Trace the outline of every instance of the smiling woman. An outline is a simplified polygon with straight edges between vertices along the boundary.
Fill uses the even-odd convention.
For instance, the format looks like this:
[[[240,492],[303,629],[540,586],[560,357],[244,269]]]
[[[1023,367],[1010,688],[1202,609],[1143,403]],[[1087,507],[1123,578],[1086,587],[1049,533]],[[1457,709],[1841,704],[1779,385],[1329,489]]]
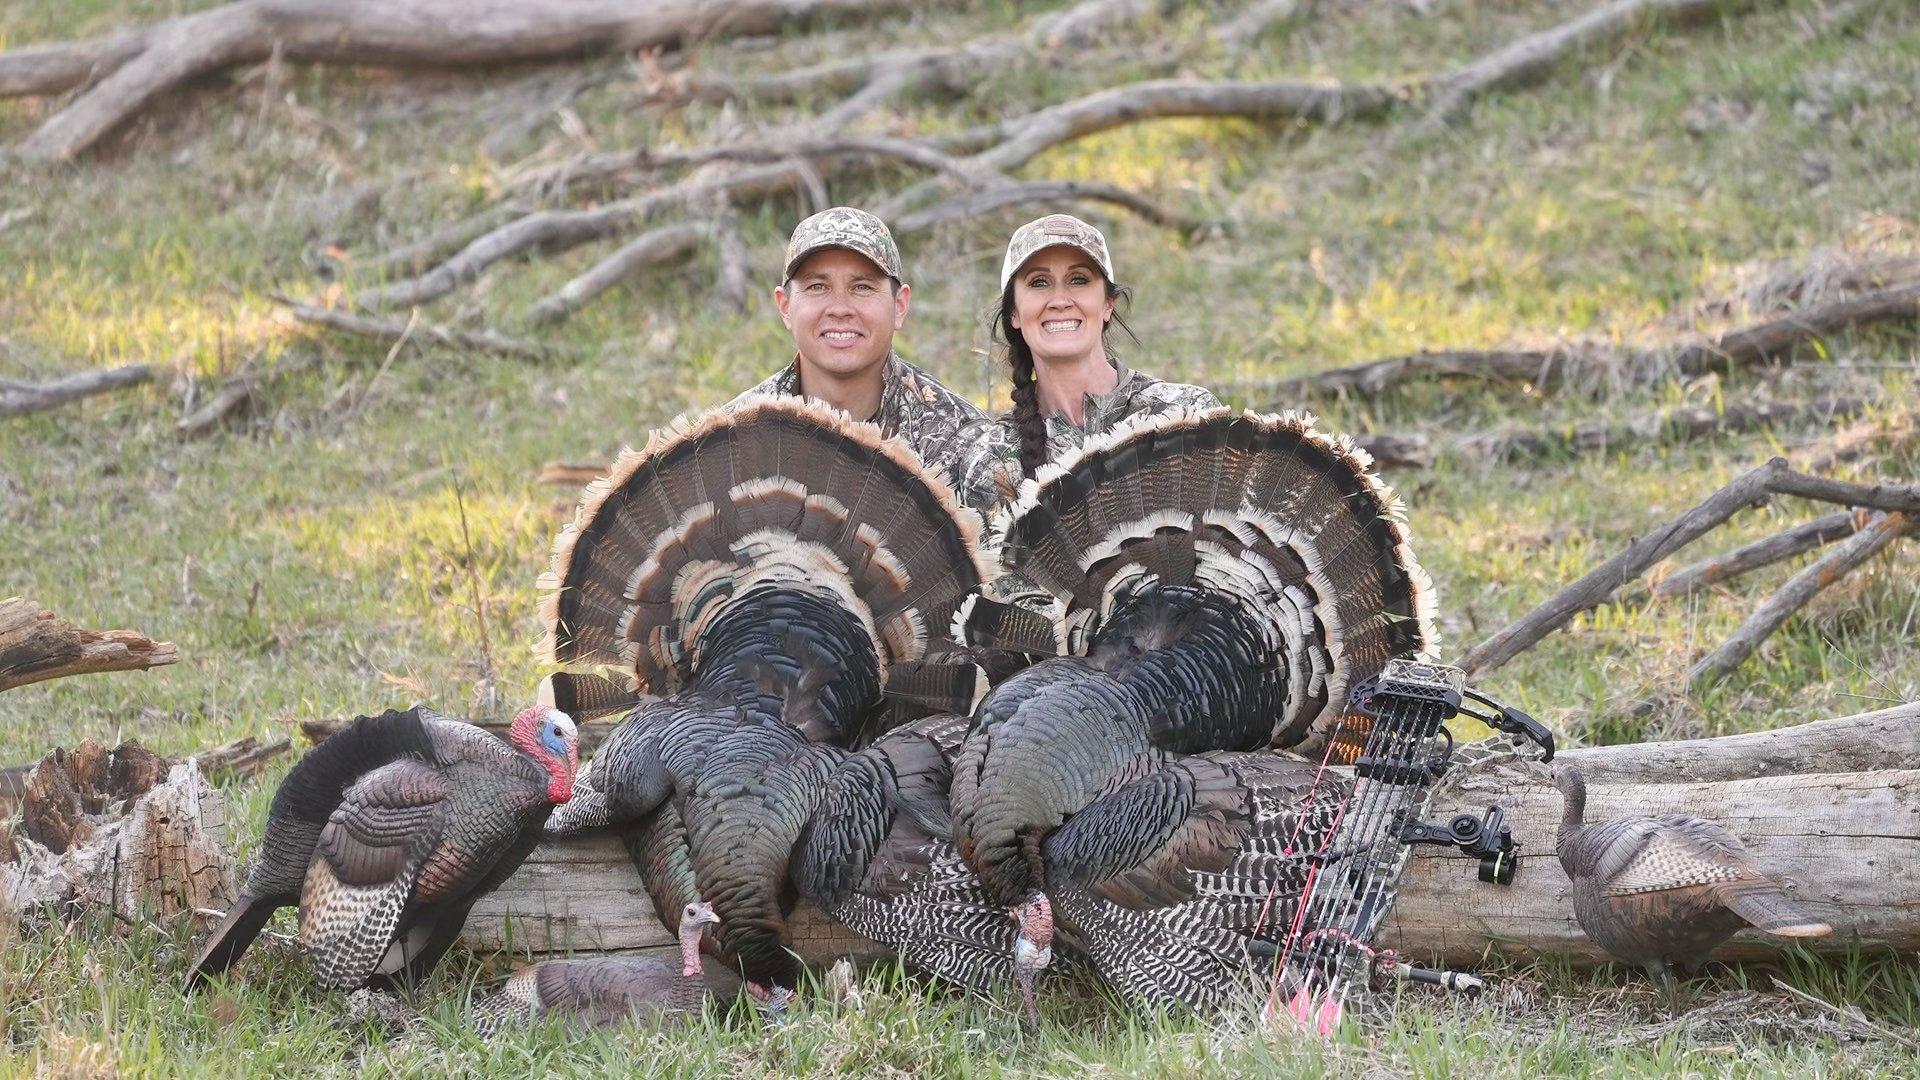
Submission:
[[[1013,234],[1003,261],[1001,300],[993,322],[998,339],[1006,345],[1013,386],[1013,410],[1003,422],[1019,449],[1021,473],[1031,476],[1041,464],[1077,449],[1089,435],[1098,434],[1129,417],[1220,406],[1218,399],[1203,387],[1164,382],[1126,367],[1107,347],[1107,330],[1118,318],[1117,305],[1131,294],[1115,280],[1106,238],[1097,228],[1071,215],[1055,214],[1027,223]]]

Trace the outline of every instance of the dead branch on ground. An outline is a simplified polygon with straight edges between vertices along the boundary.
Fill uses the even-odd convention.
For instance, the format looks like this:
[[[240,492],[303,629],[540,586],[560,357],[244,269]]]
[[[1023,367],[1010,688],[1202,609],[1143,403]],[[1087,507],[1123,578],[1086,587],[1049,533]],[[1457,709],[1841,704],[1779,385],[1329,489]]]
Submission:
[[[1649,587],[1647,595],[1658,598],[1685,597],[1758,569],[1853,535],[1859,526],[1861,514],[1851,511],[1842,511],[1794,526],[1775,534],[1739,547],[1730,552],[1696,562],[1661,579]]]
[[[46,384],[36,384],[0,378],[0,417],[10,417],[46,410],[86,397],[149,382],[154,371],[148,364],[133,364],[114,368],[81,372]]]
[[[697,39],[775,31],[803,19],[876,16],[899,8],[898,0],[670,0],[652,5],[622,0],[417,0],[401,6],[369,0],[239,0],[233,3],[87,42],[46,45],[0,54],[0,96],[41,95],[88,87],[18,145],[21,157],[44,160],[71,160],[165,93],[199,77],[278,54],[291,61],[443,67],[571,58],[587,53],[678,46]]]
[[[1767,402],[1718,408],[1695,406],[1641,415],[1618,423],[1599,423],[1560,430],[1488,433],[1463,437],[1453,443],[1451,449],[1468,455],[1493,459],[1512,459],[1556,453],[1582,454],[1687,441],[1711,434],[1740,432],[1812,419],[1828,422],[1857,415],[1867,408],[1866,400],[1853,397],[1831,397],[1803,403]]]
[[[1571,344],[1536,350],[1475,350],[1422,352],[1333,369],[1278,383],[1266,391],[1282,398],[1299,398],[1314,392],[1374,397],[1407,382],[1460,378],[1527,384],[1543,392],[1595,389],[1624,382],[1644,385],[1666,377],[1689,378],[1751,366],[1789,361],[1797,349],[1831,335],[1871,325],[1920,319],[1920,281],[1827,302],[1792,314],[1733,330],[1709,340],[1624,351],[1596,344]]]
[[[248,736],[193,755],[203,773],[211,780],[226,778],[240,779],[256,776],[263,772],[271,761],[292,748],[291,738],[284,736],[262,742],[256,737]]]
[[[1182,79],[1148,80],[1096,91],[1080,98],[927,143],[925,149],[952,155],[959,166],[909,187],[874,208],[884,218],[923,224],[965,216],[959,206],[1028,201],[1046,190],[980,178],[1004,177],[1049,149],[1115,127],[1170,117],[1226,117],[1330,123],[1380,117],[1441,90],[1467,97],[1511,84],[1519,76],[1468,65],[1454,71],[1389,82],[1321,80],[1210,82]],[[777,194],[795,184],[845,178],[875,166],[872,154],[820,153],[795,162],[743,169],[716,179],[691,179],[631,195],[589,210],[538,210],[483,235],[421,276],[355,295],[355,307],[388,307],[424,303],[475,279],[495,263],[536,249],[549,253],[650,228],[656,213],[702,205],[716,193],[738,203]],[[1575,49],[1624,35],[1637,25],[1636,11],[1690,9],[1699,0],[1629,0],[1609,6],[1614,16],[1564,32],[1550,31],[1489,55],[1490,61],[1524,45],[1528,72],[1539,70]],[[897,89],[941,68],[925,51],[893,57],[824,66],[814,74],[860,88],[852,92],[862,109]],[[537,306],[543,318],[563,313],[605,288],[606,279],[633,262],[623,250]],[[644,162],[646,155],[629,152],[569,165],[548,177],[619,174]],[[1143,197],[1115,189],[1087,187],[1081,196],[1115,201],[1149,217],[1170,216]],[[783,135],[835,136],[851,116],[848,108],[830,108],[821,126],[786,131]],[[1082,3],[1077,9],[1117,19],[1154,5]],[[997,41],[988,53],[1008,47]],[[907,216],[925,210],[927,219]]]
[[[1746,507],[1761,505],[1774,496],[1787,495],[1884,512],[1888,521],[1864,529],[1797,576],[1783,596],[1765,606],[1741,635],[1749,642],[1737,658],[1727,655],[1735,664],[1812,595],[1882,550],[1890,540],[1910,532],[1910,518],[1920,514],[1920,485],[1898,484],[1866,485],[1795,472],[1784,459],[1776,457],[1729,483],[1685,513],[1633,541],[1627,548],[1468,651],[1461,664],[1471,674],[1480,675],[1504,664],[1580,614],[1606,603],[1622,586]],[[1732,667],[1716,663],[1713,675],[1695,678],[1696,687],[1708,685]]]
[[[1800,571],[1753,612],[1733,634],[1689,670],[1688,681],[1696,692],[1710,689],[1751,656],[1764,641],[1817,594],[1880,553],[1895,539],[1911,534],[1916,520],[1900,512],[1874,514],[1852,537],[1837,545]]]
[[[0,691],[50,679],[101,672],[148,669],[178,662],[178,649],[172,642],[157,642],[131,630],[95,631],[78,627],[22,596],[0,600]]]
[[[272,294],[271,298],[287,309],[292,318],[301,323],[323,327],[392,344],[407,338],[422,338],[442,345],[529,359],[538,359],[543,351],[535,344],[512,340],[488,331],[467,331],[398,319],[379,319],[303,303],[281,294]]]

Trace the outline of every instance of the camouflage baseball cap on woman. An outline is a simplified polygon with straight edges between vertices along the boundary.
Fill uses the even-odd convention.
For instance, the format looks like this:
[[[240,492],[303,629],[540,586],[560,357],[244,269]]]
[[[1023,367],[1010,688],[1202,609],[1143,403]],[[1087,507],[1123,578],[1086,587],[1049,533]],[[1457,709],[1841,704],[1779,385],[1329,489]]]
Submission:
[[[790,280],[797,267],[811,254],[824,248],[837,247],[848,249],[866,257],[897,282],[903,279],[898,248],[886,225],[874,215],[856,208],[842,206],[827,209],[804,219],[793,231],[786,249],[783,280]]]
[[[1063,245],[1075,248],[1092,257],[1108,281],[1117,285],[1105,237],[1096,227],[1074,216],[1063,214],[1054,214],[1034,220],[1020,227],[1011,238],[1003,262],[1001,285],[1003,291],[1018,269],[1035,254],[1049,247]]]

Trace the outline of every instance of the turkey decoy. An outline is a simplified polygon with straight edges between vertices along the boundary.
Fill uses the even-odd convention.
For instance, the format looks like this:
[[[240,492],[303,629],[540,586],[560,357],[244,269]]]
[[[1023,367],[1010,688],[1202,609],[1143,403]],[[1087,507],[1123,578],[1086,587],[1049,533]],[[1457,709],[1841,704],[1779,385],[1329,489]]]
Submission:
[[[577,733],[572,719],[553,709],[531,708],[515,716],[506,742],[473,725],[417,708],[357,719],[306,754],[284,778],[272,802],[261,849],[242,892],[200,952],[186,980],[190,992],[233,965],[278,908],[298,903],[300,939],[310,953],[320,984],[337,990],[423,980],[457,937],[471,906],[513,872],[535,845],[550,811],[571,796],[577,764]]]
[[[1563,819],[1558,831],[1558,858],[1572,884],[1575,917],[1584,933],[1612,956],[1643,967],[1665,987],[1670,1009],[1676,1004],[1673,965],[1697,972],[1713,949],[1748,924],[1777,937],[1817,937],[1831,934],[1832,927],[1804,910],[1754,864],[1738,839],[1721,825],[1695,817],[1620,817],[1594,822],[1585,821],[1586,785],[1578,768],[1564,765],[1555,771],[1555,782],[1563,796]]]
[[[1210,411],[1147,419],[1095,440],[1027,487],[1005,536],[1002,562],[1059,601],[1050,625],[1032,610],[974,600],[957,620],[971,645],[1058,652],[996,685],[979,706],[954,770],[951,801],[955,843],[1002,908],[1043,909],[1111,986],[1142,1005],[1216,1008],[1247,986],[1249,937],[1279,938],[1309,870],[1303,854],[1331,824],[1338,797],[1303,807],[1316,768],[1302,758],[1262,750],[1321,746],[1344,711],[1351,687],[1379,672],[1390,658],[1426,653],[1434,646],[1432,586],[1410,551],[1402,508],[1351,442],[1316,430],[1310,417]]]
[[[710,905],[694,901],[684,906],[679,923],[680,960],[676,962],[653,956],[613,956],[558,959],[539,962],[515,973],[498,991],[475,1005],[470,1016],[474,1028],[483,1038],[554,1015],[565,1016],[570,1023],[611,1028],[630,1018],[647,1023],[700,1012],[710,1000],[723,1007],[739,996],[743,983],[736,972],[701,953],[701,938],[706,927],[720,922]]]
[[[719,950],[754,984],[792,986],[797,967],[785,943],[785,921],[797,891],[788,869],[796,845],[824,799],[857,797],[861,784],[891,784],[889,752],[925,759],[910,740],[881,750],[883,693],[969,705],[981,688],[972,665],[929,662],[930,627],[946,627],[960,597],[982,581],[977,520],[902,445],[828,410],[791,399],[748,400],[657,433],[642,452],[624,452],[607,478],[588,487],[574,521],[559,537],[542,607],[549,656],[558,663],[621,668],[645,701],[624,719],[595,756],[575,801],[548,824],[555,834],[607,825],[619,829],[663,917],[697,895],[719,913]],[[816,844],[879,853],[897,813],[897,802],[877,787],[879,815],[863,818],[859,836],[816,832]],[[841,893],[849,878],[824,871],[809,887]]]

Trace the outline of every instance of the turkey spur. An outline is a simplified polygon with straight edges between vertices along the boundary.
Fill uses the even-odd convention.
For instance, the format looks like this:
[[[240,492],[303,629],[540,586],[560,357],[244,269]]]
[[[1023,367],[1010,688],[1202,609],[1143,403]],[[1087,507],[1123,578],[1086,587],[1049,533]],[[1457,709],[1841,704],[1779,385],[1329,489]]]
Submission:
[[[472,906],[513,872],[532,850],[552,809],[570,798],[577,766],[577,733],[571,717],[550,708],[529,708],[513,719],[507,743],[478,727],[418,708],[356,719],[308,752],[284,778],[271,804],[261,849],[240,895],[194,961],[186,986],[192,991],[236,962],[278,908],[298,903],[300,935],[323,986],[339,990],[424,980],[456,939]]]
[[[574,521],[559,537],[543,606],[550,658],[561,664],[615,668],[648,700],[628,714],[595,756],[574,803],[549,823],[554,834],[607,825],[619,829],[666,926],[693,900],[709,901],[719,918],[718,948],[756,988],[794,985],[795,963],[786,948],[786,918],[800,893],[857,915],[867,877],[931,865],[916,849],[945,832],[947,758],[959,731],[942,743],[940,719],[888,731],[882,695],[955,700],[964,712],[982,689],[976,668],[929,658],[929,627],[946,627],[960,598],[982,581],[977,520],[899,443],[827,410],[788,399],[765,398],[680,422],[617,461],[609,476],[589,487]]]
[[[1210,411],[1150,419],[1089,442],[1080,455],[1041,472],[1024,490],[1001,551],[1008,570],[1046,590],[1056,600],[1047,626],[1032,610],[974,601],[957,620],[959,632],[977,647],[1057,651],[994,687],[978,708],[954,769],[951,802],[954,840],[997,904],[1018,912],[1021,956],[1043,953],[1054,930],[1123,996],[1148,1007],[1218,1008],[1253,983],[1249,944],[1281,939],[1306,879],[1307,857],[1334,820],[1337,793],[1313,805],[1306,794],[1346,783],[1329,778],[1315,789],[1316,765],[1269,748],[1313,749],[1329,740],[1354,685],[1377,674],[1390,658],[1428,653],[1434,646],[1432,584],[1411,555],[1402,506],[1370,471],[1370,459],[1346,439],[1316,431],[1311,417]],[[1023,980],[1041,965],[1020,963]]]

